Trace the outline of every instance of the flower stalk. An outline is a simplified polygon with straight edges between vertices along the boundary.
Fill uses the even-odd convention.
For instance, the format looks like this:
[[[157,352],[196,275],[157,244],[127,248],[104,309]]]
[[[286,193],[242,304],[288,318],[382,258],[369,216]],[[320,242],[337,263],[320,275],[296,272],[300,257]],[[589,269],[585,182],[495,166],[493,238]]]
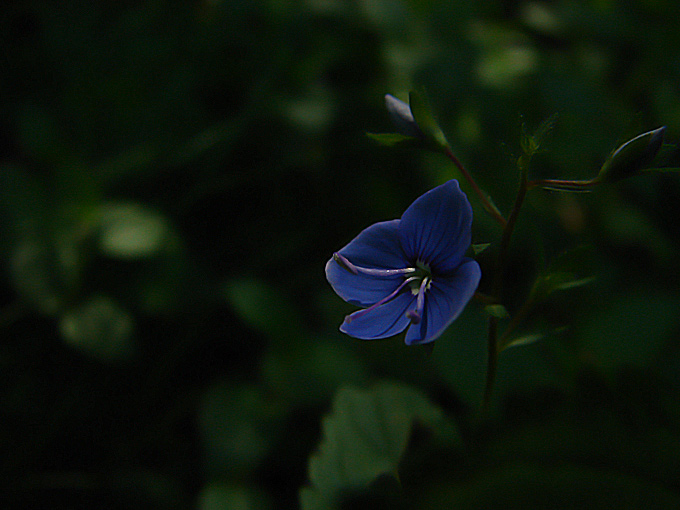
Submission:
[[[489,199],[487,195],[483,192],[474,179],[464,166],[452,151],[450,147],[446,146],[445,155],[450,159],[459,170],[463,176],[468,182],[477,196],[478,196],[485,210],[503,227],[505,227],[507,222],[497,207]]]
[[[530,157],[523,157],[517,162],[520,169],[520,183],[513,207],[503,230],[498,253],[492,287],[492,296],[500,303],[505,271],[507,265],[510,243],[518,217],[529,187],[527,176]],[[498,327],[499,318],[491,315],[488,320],[488,355],[486,379],[482,407],[482,413],[488,412],[495,383],[498,361],[499,350]]]

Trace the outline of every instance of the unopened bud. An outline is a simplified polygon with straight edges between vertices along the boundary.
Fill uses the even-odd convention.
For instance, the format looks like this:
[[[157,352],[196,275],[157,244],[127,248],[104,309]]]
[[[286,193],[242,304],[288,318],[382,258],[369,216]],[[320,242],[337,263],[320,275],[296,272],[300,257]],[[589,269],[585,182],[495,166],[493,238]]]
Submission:
[[[389,94],[385,94],[385,105],[392,121],[399,132],[404,135],[422,139],[423,138],[423,134],[414,119],[410,106],[406,103]]]
[[[603,165],[598,175],[593,182],[613,182],[639,174],[642,170],[650,164],[661,148],[665,131],[665,126],[654,130],[641,134],[625,143],[615,150]]]

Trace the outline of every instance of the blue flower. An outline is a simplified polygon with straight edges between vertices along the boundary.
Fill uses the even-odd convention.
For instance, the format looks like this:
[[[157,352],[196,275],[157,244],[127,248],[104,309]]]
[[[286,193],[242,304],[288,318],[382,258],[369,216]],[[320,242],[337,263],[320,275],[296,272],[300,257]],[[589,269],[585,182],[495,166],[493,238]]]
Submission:
[[[346,317],[339,330],[351,336],[362,339],[378,339],[393,336],[407,329],[405,341],[408,345],[428,343],[436,339],[460,314],[475,292],[481,276],[480,268],[476,261],[464,256],[471,242],[472,208],[456,180],[452,180],[420,196],[404,213],[400,219],[376,223],[363,231],[329,260],[326,266],[327,279],[337,294],[345,301],[364,308]]]

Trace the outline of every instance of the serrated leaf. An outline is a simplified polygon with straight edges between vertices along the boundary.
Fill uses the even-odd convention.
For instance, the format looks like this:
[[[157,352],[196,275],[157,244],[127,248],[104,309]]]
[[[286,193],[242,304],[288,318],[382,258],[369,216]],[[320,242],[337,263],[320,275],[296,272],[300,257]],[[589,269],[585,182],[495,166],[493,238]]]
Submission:
[[[309,460],[309,475],[311,486],[303,488],[300,493],[302,510],[312,510],[333,508],[343,491],[364,489],[380,475],[397,473],[398,464],[406,448],[413,423],[418,422],[432,427],[442,421],[442,412],[417,390],[404,385],[393,383],[380,383],[368,391],[346,386],[341,388],[336,395],[331,414],[323,418],[323,437],[318,450]]]

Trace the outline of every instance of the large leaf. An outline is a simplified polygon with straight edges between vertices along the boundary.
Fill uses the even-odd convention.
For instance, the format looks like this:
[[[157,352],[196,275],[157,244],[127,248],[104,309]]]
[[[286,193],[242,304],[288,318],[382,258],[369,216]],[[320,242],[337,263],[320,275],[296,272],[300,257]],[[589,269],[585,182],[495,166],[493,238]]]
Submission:
[[[341,388],[336,395],[332,412],[323,420],[323,437],[318,452],[311,457],[309,465],[309,475],[311,486],[301,489],[302,510],[312,510],[333,508],[344,493],[364,489],[380,475],[393,474],[398,478],[398,465],[407,445],[412,426],[416,422],[431,426],[444,424],[441,411],[419,392],[411,387],[392,383],[381,383],[369,390],[346,387]]]

